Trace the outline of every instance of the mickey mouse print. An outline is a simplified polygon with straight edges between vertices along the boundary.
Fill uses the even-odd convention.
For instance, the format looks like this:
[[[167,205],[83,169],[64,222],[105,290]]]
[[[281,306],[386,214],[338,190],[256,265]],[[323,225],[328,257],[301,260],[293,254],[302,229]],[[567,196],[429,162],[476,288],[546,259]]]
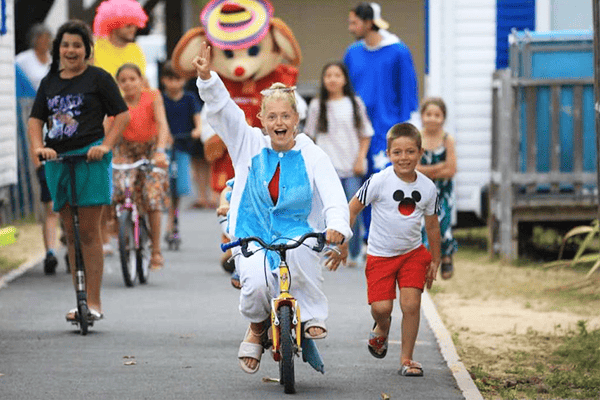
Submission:
[[[363,185],[356,194],[357,199],[365,206],[372,205],[372,216],[368,244],[368,254],[383,257],[391,257],[411,251],[422,244],[421,228],[423,217],[436,214],[438,207],[437,191],[434,183],[422,173],[415,171],[418,177],[412,182],[405,182],[395,174],[392,165],[371,176]]]

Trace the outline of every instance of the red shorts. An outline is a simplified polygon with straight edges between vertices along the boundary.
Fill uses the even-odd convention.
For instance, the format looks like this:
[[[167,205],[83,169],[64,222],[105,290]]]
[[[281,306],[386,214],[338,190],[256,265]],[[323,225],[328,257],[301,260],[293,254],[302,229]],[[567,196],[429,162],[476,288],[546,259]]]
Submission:
[[[367,280],[368,303],[370,304],[377,301],[392,300],[396,299],[396,281],[399,288],[408,287],[418,288],[423,290],[425,283],[427,269],[432,260],[432,256],[422,244],[421,246],[405,254],[392,257],[383,257],[367,255],[366,266],[365,272]]]

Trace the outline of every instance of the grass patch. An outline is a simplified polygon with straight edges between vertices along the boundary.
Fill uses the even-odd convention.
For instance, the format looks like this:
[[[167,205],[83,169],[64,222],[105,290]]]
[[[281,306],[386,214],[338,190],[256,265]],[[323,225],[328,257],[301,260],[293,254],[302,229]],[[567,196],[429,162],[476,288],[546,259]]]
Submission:
[[[600,395],[600,329],[588,333],[585,321],[579,321],[577,332],[570,332],[564,337],[553,337],[534,335],[528,339],[534,344],[532,351],[518,351],[495,358],[510,356],[510,367],[500,371],[491,369],[485,364],[472,365],[468,369],[477,387],[486,399],[598,399]]]
[[[478,388],[485,399],[600,399],[600,330],[597,325],[588,329],[587,323],[576,319],[555,321],[554,328],[515,318],[515,330],[508,328],[499,321],[500,330],[482,329],[465,321],[465,315],[457,312],[463,307],[489,302],[497,308],[491,311],[503,319],[511,310],[501,308],[504,301],[529,313],[561,312],[596,321],[600,304],[600,272],[588,279],[584,278],[592,264],[573,267],[548,267],[538,258],[522,258],[513,263],[507,263],[498,258],[491,258],[487,250],[487,227],[453,230],[460,247],[455,255],[455,276],[447,281],[437,280],[430,293],[436,302],[449,329],[458,353]],[[534,235],[541,248],[554,248],[558,240],[554,232],[535,230]]]
[[[41,225],[35,221],[34,216],[29,216],[12,224],[16,229],[16,242],[11,244],[0,246],[0,276],[18,267],[24,263],[30,261],[44,252],[44,248],[42,234]]]
[[[20,266],[25,260],[24,258],[15,260],[0,256],[0,275],[2,275]]]

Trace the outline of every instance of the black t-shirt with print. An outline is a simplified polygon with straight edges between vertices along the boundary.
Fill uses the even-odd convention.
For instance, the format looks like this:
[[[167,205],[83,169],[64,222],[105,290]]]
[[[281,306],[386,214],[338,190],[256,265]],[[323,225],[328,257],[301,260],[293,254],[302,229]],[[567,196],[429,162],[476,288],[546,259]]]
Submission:
[[[44,139],[45,146],[51,148],[60,153],[77,149],[84,147],[104,137],[104,131],[103,122],[106,115],[113,116],[128,110],[115,81],[105,70],[89,65],[83,73],[70,79],[64,79],[60,77],[59,72],[49,73],[42,81],[36,96],[30,116],[46,122],[48,130]]]

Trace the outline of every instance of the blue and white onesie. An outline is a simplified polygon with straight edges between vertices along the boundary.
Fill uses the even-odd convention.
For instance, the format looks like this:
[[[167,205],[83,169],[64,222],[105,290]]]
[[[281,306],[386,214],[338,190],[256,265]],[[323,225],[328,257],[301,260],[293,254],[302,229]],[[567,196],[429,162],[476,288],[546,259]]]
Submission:
[[[292,239],[312,231],[336,230],[349,239],[352,234],[349,224],[349,211],[344,192],[336,172],[328,156],[305,134],[297,134],[293,148],[285,153],[272,150],[270,137],[260,129],[248,126],[244,113],[232,100],[223,83],[215,72],[211,72],[211,78],[207,80],[196,79],[200,96],[205,103],[208,122],[226,144],[235,169],[235,182],[231,196],[228,232],[235,237],[259,236],[268,243],[280,237]],[[242,286],[240,297],[240,312],[252,322],[260,322],[268,318],[270,311],[270,299],[278,294],[277,278],[279,258],[270,251],[267,256],[261,251],[248,258],[236,257],[236,264]],[[323,277],[318,255],[308,247],[301,246],[286,253],[292,279],[291,294],[299,301],[302,322],[313,319],[325,321],[328,311],[327,300],[322,290]],[[279,164],[279,194],[276,204],[272,201],[268,186]],[[306,244],[315,245],[314,238]]]

